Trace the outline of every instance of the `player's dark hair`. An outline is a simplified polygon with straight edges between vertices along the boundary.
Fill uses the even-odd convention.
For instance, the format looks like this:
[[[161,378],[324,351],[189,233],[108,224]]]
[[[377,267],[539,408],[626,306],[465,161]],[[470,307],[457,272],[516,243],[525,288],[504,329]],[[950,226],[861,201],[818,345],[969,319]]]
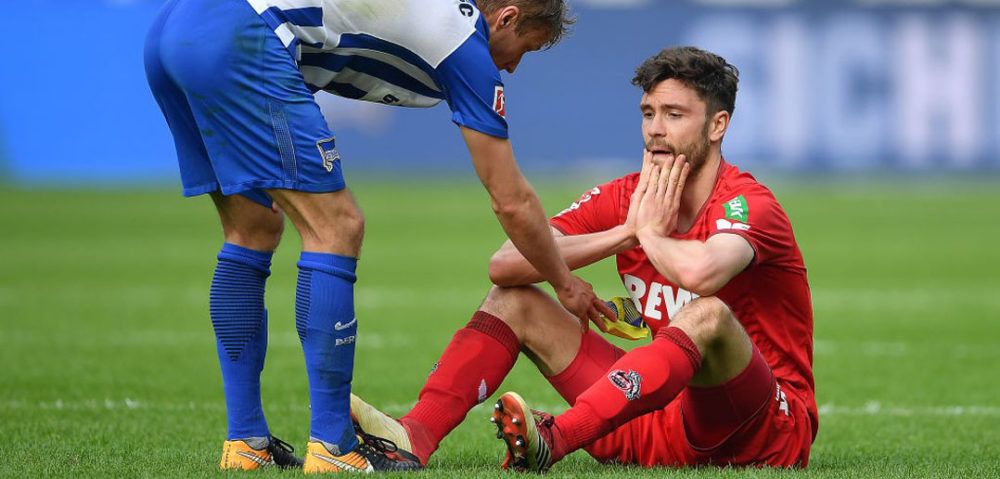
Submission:
[[[477,0],[476,3],[483,15],[488,15],[495,11],[508,6],[517,6],[521,12],[520,17],[514,30],[519,34],[538,29],[548,30],[551,36],[543,47],[550,48],[560,41],[568,32],[571,25],[575,23],[576,19],[572,17],[568,6],[564,0]]]
[[[660,82],[670,79],[675,79],[696,91],[701,99],[706,102],[708,116],[725,109],[731,116],[733,114],[738,84],[739,70],[720,56],[694,47],[668,47],[642,63],[636,70],[632,83],[648,93]]]

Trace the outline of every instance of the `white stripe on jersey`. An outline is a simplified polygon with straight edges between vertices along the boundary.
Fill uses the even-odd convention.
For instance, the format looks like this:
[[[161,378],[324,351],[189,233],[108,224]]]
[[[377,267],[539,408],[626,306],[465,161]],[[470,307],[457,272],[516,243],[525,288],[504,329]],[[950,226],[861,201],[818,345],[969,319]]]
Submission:
[[[292,31],[288,22],[287,22],[274,28],[275,32],[286,48],[295,40],[296,34]],[[249,4],[253,7],[257,14],[260,15],[273,5],[269,4],[267,0],[247,0]]]
[[[301,66],[301,70],[308,83],[319,87],[323,87],[333,81],[340,83],[346,83],[368,93],[359,100],[413,107],[430,107],[439,103],[442,99],[424,96],[401,87],[389,84],[378,78],[345,67],[339,72],[333,72],[319,67]],[[397,101],[389,102],[385,101],[386,95],[392,95]]]
[[[338,48],[335,52],[339,55],[350,55],[374,59],[392,66],[398,69],[423,84],[428,88],[438,92],[442,92],[434,80],[421,69],[391,54],[372,49],[352,48]],[[303,52],[307,51],[304,47]]]
[[[395,75],[397,83],[409,83],[412,89],[418,82],[437,94],[443,90],[428,69],[434,69],[474,34],[480,15],[479,9],[470,9],[469,1],[457,0],[247,0],[259,14],[273,8],[302,15],[278,25],[271,25],[287,48],[298,40],[294,53],[297,62],[301,62],[304,54],[335,54],[341,71],[333,71],[316,65],[320,60],[309,65],[298,64],[308,84],[322,88],[331,83],[347,84],[366,93],[363,99],[382,103],[388,97],[394,105],[420,107],[433,106],[442,100],[389,82]],[[352,70],[350,61],[344,62],[344,57],[362,57],[366,59],[364,72]],[[322,26],[297,25],[293,22],[308,15],[310,23],[319,23],[318,8],[322,10]],[[399,72],[411,78],[412,83],[399,79]],[[281,21],[269,15],[262,16],[270,22]],[[347,45],[341,45],[345,35],[351,38]]]
[[[289,27],[288,22],[279,26],[273,31],[277,34],[283,45],[287,48],[292,42],[296,37]]]

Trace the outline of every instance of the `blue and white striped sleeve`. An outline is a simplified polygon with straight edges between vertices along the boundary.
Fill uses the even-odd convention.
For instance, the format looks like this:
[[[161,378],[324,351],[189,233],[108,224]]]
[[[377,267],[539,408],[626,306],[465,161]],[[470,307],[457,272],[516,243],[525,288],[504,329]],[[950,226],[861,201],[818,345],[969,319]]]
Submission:
[[[468,39],[438,65],[437,72],[445,97],[452,111],[452,121],[459,125],[499,138],[508,138],[508,127],[505,117],[505,100],[499,72],[490,55],[487,39],[483,32],[477,29]]]

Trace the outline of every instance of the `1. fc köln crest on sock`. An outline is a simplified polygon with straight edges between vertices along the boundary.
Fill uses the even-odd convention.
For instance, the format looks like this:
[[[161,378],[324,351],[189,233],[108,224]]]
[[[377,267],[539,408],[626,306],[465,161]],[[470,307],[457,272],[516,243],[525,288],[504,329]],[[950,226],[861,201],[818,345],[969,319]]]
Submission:
[[[638,398],[640,394],[641,376],[636,372],[630,369],[627,373],[621,370],[615,370],[608,374],[608,379],[619,389],[623,392],[627,400],[632,401]]]

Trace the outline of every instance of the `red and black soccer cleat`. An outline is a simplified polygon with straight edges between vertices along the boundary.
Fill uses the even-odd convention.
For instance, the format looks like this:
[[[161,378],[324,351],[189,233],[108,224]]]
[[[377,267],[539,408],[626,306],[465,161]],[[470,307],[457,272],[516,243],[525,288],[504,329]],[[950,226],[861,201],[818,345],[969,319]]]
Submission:
[[[497,426],[497,438],[503,440],[507,448],[507,454],[502,465],[503,469],[512,468],[519,471],[545,472],[555,462],[562,458],[554,456],[554,416],[530,410],[521,396],[513,392],[507,392],[498,398],[491,420]]]

